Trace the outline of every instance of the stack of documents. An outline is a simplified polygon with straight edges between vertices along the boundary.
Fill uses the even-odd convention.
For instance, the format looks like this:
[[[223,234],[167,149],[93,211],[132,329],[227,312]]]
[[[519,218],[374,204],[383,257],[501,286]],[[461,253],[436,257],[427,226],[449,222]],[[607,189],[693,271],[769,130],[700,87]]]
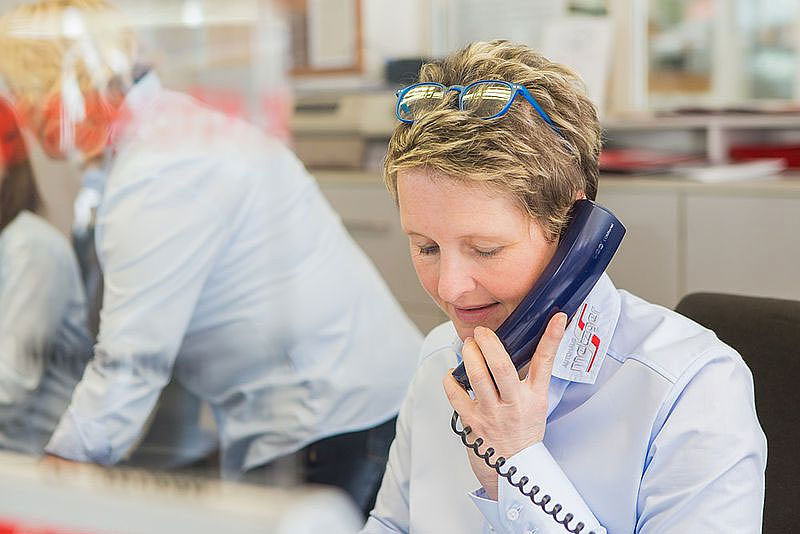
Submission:
[[[673,172],[688,179],[706,183],[716,183],[777,178],[775,177],[786,168],[784,159],[777,158],[775,159],[764,159],[745,162],[720,165],[697,166],[675,167]]]

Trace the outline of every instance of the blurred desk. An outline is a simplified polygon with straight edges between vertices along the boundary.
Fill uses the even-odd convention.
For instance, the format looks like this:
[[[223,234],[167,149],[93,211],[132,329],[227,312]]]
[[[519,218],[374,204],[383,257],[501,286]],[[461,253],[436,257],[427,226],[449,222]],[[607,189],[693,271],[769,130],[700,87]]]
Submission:
[[[613,210],[627,226],[628,234],[609,271],[618,285],[651,301],[673,308],[686,293],[705,291],[792,299],[800,299],[798,276],[800,257],[800,174],[787,173],[778,179],[709,184],[693,182],[670,176],[656,176],[640,178],[601,176],[598,201]]]
[[[169,534],[189,532],[196,534],[315,534],[319,532],[334,534],[356,533],[364,521],[345,495],[332,489],[300,487],[292,490],[200,481],[135,470],[105,469],[90,465],[41,465],[34,459],[0,452],[0,533],[121,534]]]

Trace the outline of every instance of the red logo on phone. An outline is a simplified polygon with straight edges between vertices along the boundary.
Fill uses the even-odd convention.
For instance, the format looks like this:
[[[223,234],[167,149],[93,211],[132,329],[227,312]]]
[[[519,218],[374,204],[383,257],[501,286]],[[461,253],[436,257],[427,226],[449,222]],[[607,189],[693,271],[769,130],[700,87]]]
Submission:
[[[599,310],[594,307],[586,315],[588,304],[585,303],[578,319],[576,335],[577,343],[577,356],[572,364],[572,370],[580,370],[586,363],[587,359],[589,360],[586,369],[587,374],[591,370],[597,354],[601,340],[595,333],[598,330],[597,323],[599,316]],[[591,355],[586,355],[590,347],[594,347],[591,351]]]

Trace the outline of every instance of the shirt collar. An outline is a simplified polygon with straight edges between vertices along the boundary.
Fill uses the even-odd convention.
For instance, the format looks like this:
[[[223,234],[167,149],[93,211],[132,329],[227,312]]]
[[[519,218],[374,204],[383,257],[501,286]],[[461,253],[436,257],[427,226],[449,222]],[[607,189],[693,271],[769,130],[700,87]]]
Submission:
[[[161,92],[162,88],[160,79],[154,71],[150,71],[136,82],[129,90],[126,95],[118,116],[116,121],[113,126],[110,135],[110,146],[113,152],[130,131],[129,126],[157,96]]]
[[[125,106],[130,110],[134,112],[142,108],[148,104],[154,96],[158,94],[162,89],[162,85],[158,74],[154,71],[150,71],[134,84],[125,96]]]

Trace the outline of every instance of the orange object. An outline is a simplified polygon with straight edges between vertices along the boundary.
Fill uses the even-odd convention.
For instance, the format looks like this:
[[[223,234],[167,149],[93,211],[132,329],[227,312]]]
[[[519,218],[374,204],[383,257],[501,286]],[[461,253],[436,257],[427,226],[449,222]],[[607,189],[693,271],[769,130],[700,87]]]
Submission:
[[[0,97],[0,166],[6,166],[10,167],[28,160],[28,153],[20,130],[19,123],[13,108],[10,103]],[[4,534],[1,529],[0,534]]]
[[[106,146],[117,111],[112,107],[103,95],[96,91],[92,91],[83,94],[85,110],[85,119],[78,123],[74,124],[74,146],[86,154],[95,154]],[[41,132],[43,146],[48,154],[60,154],[62,145],[62,98],[60,92],[56,92],[49,97],[45,103],[43,110],[43,122]]]

